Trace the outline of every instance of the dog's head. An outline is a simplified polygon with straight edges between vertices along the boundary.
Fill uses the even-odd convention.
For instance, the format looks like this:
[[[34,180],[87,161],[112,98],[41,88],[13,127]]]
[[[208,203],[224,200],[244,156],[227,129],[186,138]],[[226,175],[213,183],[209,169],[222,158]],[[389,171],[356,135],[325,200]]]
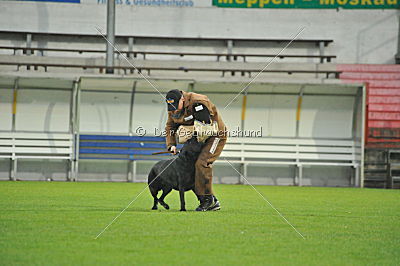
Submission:
[[[196,137],[193,137],[186,141],[180,152],[181,155],[187,157],[191,157],[196,160],[201,151],[204,144],[199,142],[198,141]]]

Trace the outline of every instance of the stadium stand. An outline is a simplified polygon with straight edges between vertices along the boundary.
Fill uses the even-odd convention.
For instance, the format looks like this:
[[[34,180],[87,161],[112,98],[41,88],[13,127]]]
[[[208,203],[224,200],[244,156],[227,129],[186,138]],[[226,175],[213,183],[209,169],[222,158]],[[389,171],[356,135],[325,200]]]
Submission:
[[[221,72],[223,77],[227,71],[233,76],[237,72],[244,76],[246,72],[250,78],[253,73],[260,73],[260,67],[264,66],[259,63],[239,63],[217,62],[201,62],[191,61],[181,62],[175,61],[135,60],[134,67],[124,60],[120,60],[115,66],[110,68],[117,70],[122,70],[124,74],[134,73],[137,68],[140,71],[147,71],[147,75],[151,76],[151,71],[163,71],[192,72]],[[100,63],[98,64],[88,63],[86,59],[56,58],[43,57],[39,58],[15,56],[2,56],[0,59],[0,65],[11,66],[15,66],[18,72],[23,65],[28,69],[32,68],[36,70],[41,66],[47,73],[49,68],[60,68],[89,69],[98,69],[98,73],[104,73],[105,65]],[[321,64],[322,65],[305,63],[301,64],[275,63],[263,72],[268,73],[301,74],[315,75],[316,74],[325,74],[327,79],[330,77],[337,78],[341,72],[336,70],[335,65]]]
[[[269,57],[275,57],[276,53],[257,53],[245,51],[251,47],[257,47],[262,48],[285,44],[293,40],[290,39],[262,38],[213,38],[201,37],[197,38],[181,37],[151,36],[116,36],[117,46],[125,56],[135,58],[141,54],[145,60],[147,56],[153,55],[164,56],[178,56],[175,58],[181,58],[190,56],[213,57],[218,61],[223,57],[228,61],[235,61],[242,57],[245,62],[247,57],[255,57],[264,60]],[[48,54],[67,53],[105,55],[105,49],[86,49],[82,47],[95,46],[102,47],[104,43],[104,39],[99,35],[74,35],[51,33],[15,32],[7,31],[0,31],[0,36],[4,36],[4,39],[14,39],[21,43],[19,46],[0,45],[0,50],[11,50],[15,56],[20,51],[26,55],[38,55],[43,56]],[[292,42],[294,46],[306,47],[311,48],[316,50],[317,54],[292,53],[288,54],[281,54],[278,59],[292,58],[317,59],[319,63],[329,62],[337,56],[333,55],[325,55],[325,49],[329,44],[333,43],[333,39],[297,39]],[[206,52],[199,52],[199,49],[190,49],[190,47],[199,47]],[[51,47],[41,47],[42,42]],[[187,52],[181,47],[188,47]],[[207,49],[212,43],[211,49]],[[167,46],[169,51],[165,50]],[[81,47],[71,48],[75,46]]]
[[[338,65],[337,69],[343,72],[339,75],[341,80],[347,83],[367,83],[366,127],[366,159],[365,178],[366,186],[374,186],[393,188],[394,184],[400,182],[400,179],[396,176],[399,174],[393,174],[393,170],[397,168],[397,162],[393,157],[396,149],[400,148],[400,66],[396,65]]]
[[[227,61],[231,61],[231,57],[235,61],[242,57],[243,62],[246,62],[246,57],[273,58],[277,55],[276,54],[248,53],[235,53],[217,52],[213,53],[185,52],[184,51],[178,52],[147,51],[134,51],[121,50],[113,52],[119,57],[119,52],[129,58],[135,58],[141,55],[145,60],[147,55],[172,55],[181,57],[190,56],[215,57],[217,62],[222,58],[226,58]],[[34,54],[43,56],[47,52],[65,52],[82,54],[85,53],[96,53],[98,54],[105,53],[105,50],[82,49],[42,48],[32,48],[9,46],[0,46],[0,50],[12,50],[15,56],[19,50],[24,54],[34,55]],[[322,63],[326,62],[330,62],[337,56],[333,55],[302,55],[284,54],[280,54],[277,58],[281,59],[288,58],[314,58],[318,59]]]
[[[144,71],[149,75],[157,75],[164,72],[164,76],[175,74],[189,76],[193,73],[206,72],[208,76],[217,73],[224,78],[228,72],[232,76],[238,75],[252,77],[262,69],[266,59],[272,60],[276,56],[277,48],[291,41],[290,39],[255,38],[251,39],[239,38],[196,38],[153,36],[116,36],[116,44],[121,53],[131,60],[130,64],[115,51],[117,58],[113,69],[115,73],[126,75],[135,73],[135,69],[132,64],[140,71]],[[14,46],[6,45],[0,45],[0,64],[9,71],[20,71],[23,66],[28,70],[56,72],[64,71],[89,73],[93,74],[106,72],[104,58],[105,54],[103,37],[99,35],[75,35],[48,33],[16,32],[1,31],[0,36],[13,41]],[[335,55],[325,55],[325,47],[333,43],[332,39],[297,39],[292,42],[292,48],[277,57],[280,63],[275,63],[263,72],[270,74],[286,75],[298,74],[302,77],[314,77],[320,74],[329,78],[337,78],[340,73],[331,62]],[[143,59],[136,58],[142,54]],[[220,61],[223,57],[226,61]]]
[[[214,79],[229,78],[253,78],[265,65],[265,59],[274,57],[272,50],[290,41],[286,39],[201,38],[130,36],[116,36],[116,43],[122,53],[134,63],[135,68],[116,54],[114,70],[116,74],[128,75],[132,77],[138,77],[138,71],[155,79],[166,78],[193,78],[193,83],[205,81],[204,87],[210,86],[206,82]],[[0,46],[0,66],[11,72],[32,73],[60,73],[66,71],[71,75],[92,74],[101,75],[105,73],[104,51],[104,41],[100,35],[72,35],[48,33],[14,32],[0,32],[0,34],[14,40],[14,46],[4,45]],[[242,166],[243,174],[247,175],[247,168],[251,165],[272,165],[277,164],[296,167],[295,185],[303,185],[303,166],[339,166],[352,169],[349,185],[362,185],[363,178],[361,146],[353,133],[353,138],[337,139],[311,137],[304,139],[297,136],[291,140],[279,135],[274,138],[263,138],[264,143],[255,144],[245,142],[229,144],[225,152],[226,156]],[[283,80],[290,78],[294,80],[300,78],[312,83],[337,82],[339,77],[344,83],[365,84],[365,79],[352,77],[347,65],[337,65],[331,62],[337,56],[325,54],[325,48],[333,43],[333,39],[300,39],[293,42],[294,47],[278,57],[286,61],[270,64],[260,76],[260,81],[275,78]],[[97,140],[80,141],[78,136],[90,132],[75,131],[80,146],[75,148],[78,154],[74,170],[77,177],[79,170],[79,159],[117,159],[125,161],[132,161],[132,167],[128,174],[128,180],[133,180],[136,172],[136,161],[152,159],[148,153],[154,143],[143,142],[146,147],[142,148],[132,146],[132,141],[117,139],[112,142],[100,138],[105,135],[96,134]],[[228,150],[236,145],[242,146],[243,150]],[[337,90],[336,95],[348,94],[344,91]],[[297,88],[295,92],[289,92],[288,95],[299,95]],[[260,155],[262,159],[255,161],[254,154]],[[268,143],[279,139],[280,143]],[[320,95],[319,91],[314,91],[314,95]],[[119,134],[125,134],[128,132],[113,132]],[[359,101],[360,96],[356,96],[355,101]],[[83,146],[91,144],[100,146]],[[120,146],[113,149],[112,145]],[[240,152],[243,156],[237,157]],[[304,48],[308,51],[305,55]],[[112,84],[107,90],[111,90]],[[132,91],[128,88],[123,90]]]

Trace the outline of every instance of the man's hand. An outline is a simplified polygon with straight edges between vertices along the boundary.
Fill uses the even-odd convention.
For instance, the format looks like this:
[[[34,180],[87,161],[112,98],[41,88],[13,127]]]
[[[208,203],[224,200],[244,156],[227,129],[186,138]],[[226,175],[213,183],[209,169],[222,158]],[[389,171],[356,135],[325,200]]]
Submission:
[[[176,153],[177,155],[177,147],[175,146],[171,146],[169,150],[169,151],[175,155]]]

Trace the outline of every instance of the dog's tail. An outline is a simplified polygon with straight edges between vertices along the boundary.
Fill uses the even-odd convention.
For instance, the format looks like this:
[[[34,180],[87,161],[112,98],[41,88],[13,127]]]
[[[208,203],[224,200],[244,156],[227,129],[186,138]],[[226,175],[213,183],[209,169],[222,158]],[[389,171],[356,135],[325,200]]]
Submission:
[[[148,185],[150,192],[153,197],[155,201],[155,206],[158,201],[157,195],[159,190],[157,189],[157,185],[154,183],[156,183],[155,179],[157,176],[157,174],[153,167],[149,173],[148,176]]]
[[[154,184],[153,180],[157,177],[157,174],[154,168],[152,168],[148,175],[148,184],[150,187],[153,182]]]

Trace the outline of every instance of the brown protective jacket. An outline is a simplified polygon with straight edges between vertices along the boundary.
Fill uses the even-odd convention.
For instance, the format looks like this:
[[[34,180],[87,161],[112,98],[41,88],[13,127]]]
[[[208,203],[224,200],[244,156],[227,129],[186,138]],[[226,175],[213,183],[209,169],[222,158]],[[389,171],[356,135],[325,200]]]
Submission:
[[[178,118],[174,118],[171,116],[173,111],[168,111],[168,118],[165,129],[166,133],[166,142],[168,150],[172,146],[176,146],[176,140],[175,135],[177,128],[181,125],[194,125],[193,106],[196,103],[200,103],[207,107],[210,113],[212,121],[217,121],[218,125],[218,137],[221,139],[226,139],[227,134],[227,130],[225,125],[215,105],[210,101],[206,95],[199,94],[191,92],[186,92],[182,91],[184,99],[184,113]]]

